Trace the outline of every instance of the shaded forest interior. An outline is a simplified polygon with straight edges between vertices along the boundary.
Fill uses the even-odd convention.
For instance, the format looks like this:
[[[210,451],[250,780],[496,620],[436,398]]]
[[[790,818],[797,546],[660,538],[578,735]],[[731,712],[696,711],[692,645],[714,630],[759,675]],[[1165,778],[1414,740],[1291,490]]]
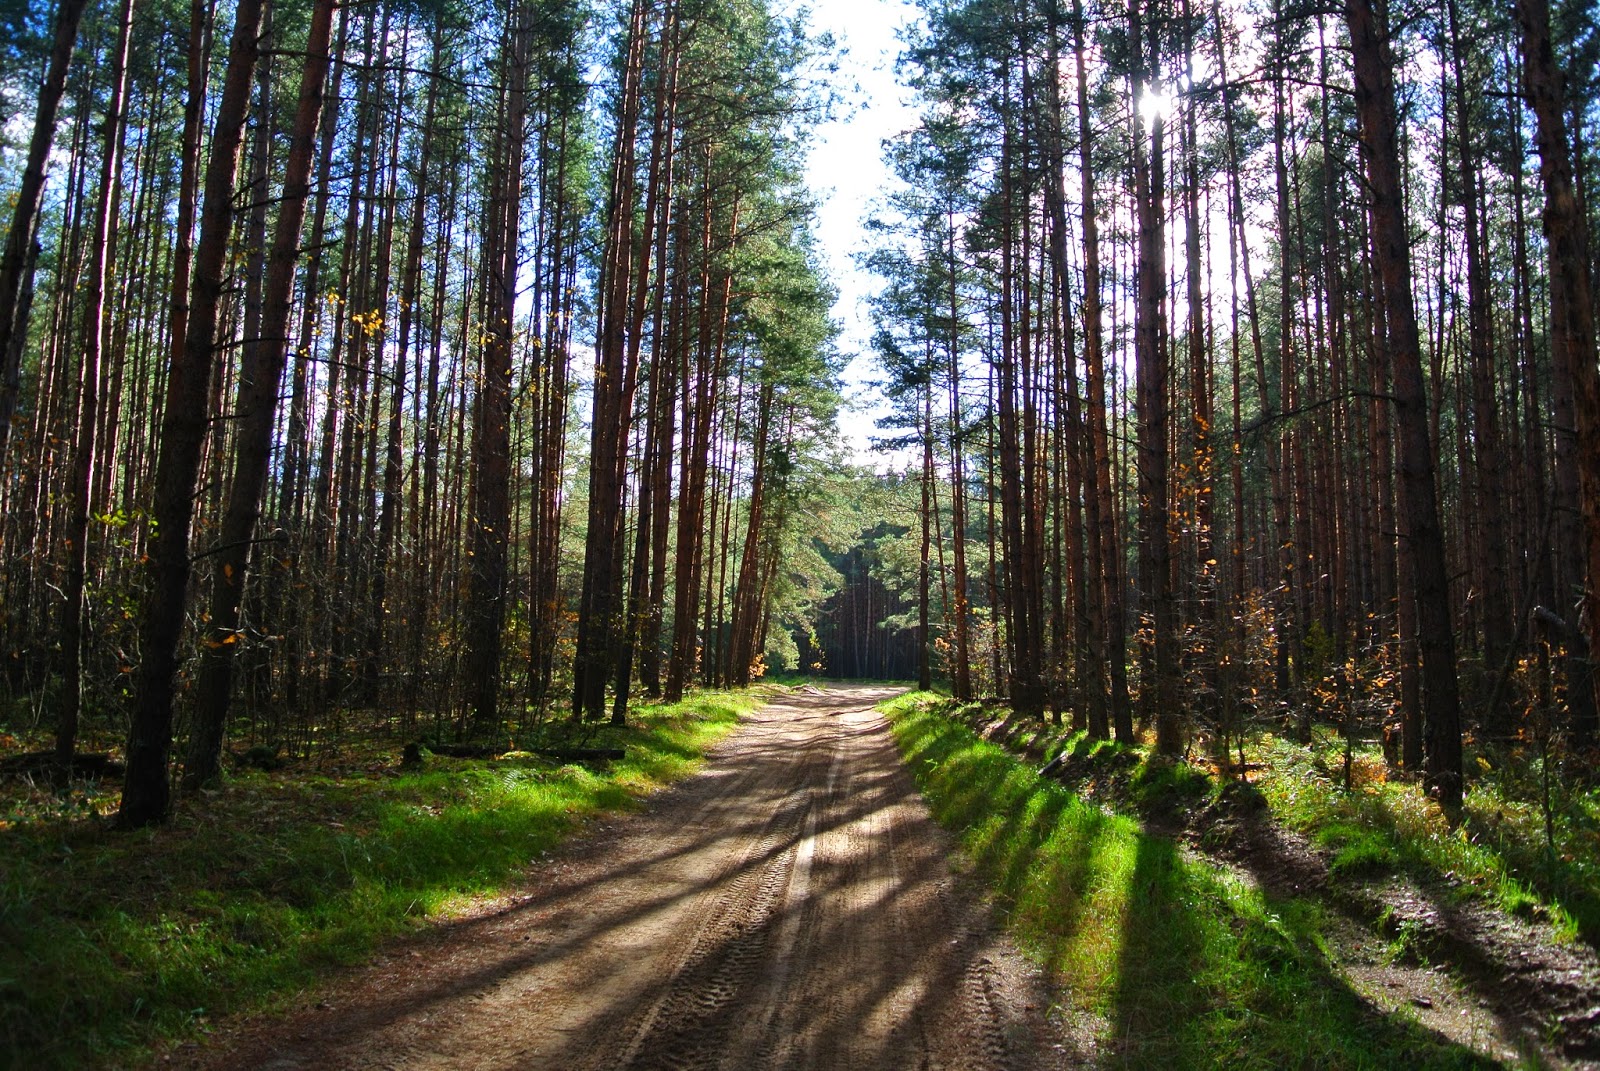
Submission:
[[[326,0],[62,0],[3,8],[1,178],[9,213],[0,265],[0,633],[12,722],[50,729],[61,762],[90,742],[126,753],[122,824],[163,822],[174,791],[212,784],[240,740],[311,750],[346,711],[371,711],[396,735],[507,740],[555,719],[624,723],[630,703],[792,671],[921,680],[1175,757],[1202,741],[1219,755],[1265,729],[1391,739],[1396,762],[1453,814],[1472,776],[1464,747],[1532,750],[1584,779],[1596,744],[1594,577],[1600,574],[1600,407],[1593,318],[1600,38],[1591,4],[1519,0],[1513,10],[1458,0],[1340,6],[988,0],[926,5],[901,58],[921,119],[884,147],[899,178],[865,226],[884,441],[899,472],[879,475],[846,456],[836,429],[845,361],[803,177],[807,132],[838,105],[830,39],[759,0],[349,3]]]

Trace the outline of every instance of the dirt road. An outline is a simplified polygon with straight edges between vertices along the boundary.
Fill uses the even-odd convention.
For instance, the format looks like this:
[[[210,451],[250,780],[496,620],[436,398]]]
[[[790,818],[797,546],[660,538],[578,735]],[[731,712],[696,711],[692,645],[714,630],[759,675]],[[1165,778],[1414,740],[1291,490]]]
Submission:
[[[1046,1013],[1050,999],[1039,979],[994,932],[982,907],[948,868],[948,840],[930,819],[873,704],[893,692],[884,688],[834,687],[817,694],[796,693],[765,707],[715,751],[703,772],[654,798],[645,814],[611,821],[533,871],[530,886],[515,898],[406,944],[340,982],[316,1005],[282,1019],[248,1024],[194,1064],[216,1068],[612,1069],[766,1069],[1031,1068],[1063,1064]]]

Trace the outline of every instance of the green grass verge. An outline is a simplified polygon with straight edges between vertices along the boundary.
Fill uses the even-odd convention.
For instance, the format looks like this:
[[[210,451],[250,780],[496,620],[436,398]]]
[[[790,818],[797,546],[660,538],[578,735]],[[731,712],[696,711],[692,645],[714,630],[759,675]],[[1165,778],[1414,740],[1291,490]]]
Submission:
[[[937,819],[957,834],[981,877],[991,886],[1013,932],[1069,986],[1075,1003],[1103,1023],[1102,1051],[1129,1067],[1186,1068],[1470,1068],[1498,1066],[1468,1050],[1441,1040],[1404,1017],[1379,1014],[1330,970],[1319,938],[1322,916],[1312,903],[1269,899],[1225,872],[1185,857],[1170,839],[1146,834],[1137,822],[1087,803],[935,710],[938,696],[914,692],[883,705],[902,751]]]
[[[1547,917],[1562,935],[1600,945],[1600,791],[1555,774],[1552,779],[1551,835],[1547,841],[1537,758],[1498,756],[1476,760],[1460,823],[1453,828],[1413,782],[1388,780],[1381,755],[1369,749],[1356,753],[1350,792],[1342,787],[1342,741],[1332,732],[1318,732],[1310,748],[1267,735],[1254,746],[1263,768],[1252,778],[1278,820],[1332,850],[1334,872],[1355,877],[1398,871],[1427,882],[1453,885],[1458,895],[1482,898],[1515,915]]]
[[[562,840],[584,815],[628,808],[642,795],[691,771],[705,749],[772,692],[766,691],[697,695],[673,707],[638,708],[632,726],[594,742],[627,748],[627,758],[600,771],[526,758],[493,762],[434,759],[423,771],[399,774],[391,763],[334,777],[294,771],[241,775],[219,792],[184,807],[169,828],[130,834],[111,832],[103,820],[83,817],[0,826],[0,1066],[41,1069],[141,1062],[152,1043],[202,1032],[210,1017],[271,1007],[313,983],[328,966],[358,962],[381,941],[513,883],[530,862]]]
[[[1265,804],[1274,821],[1305,835],[1326,851],[1335,877],[1355,882],[1405,875],[1450,898],[1482,900],[1511,914],[1550,921],[1559,937],[1600,946],[1600,789],[1587,769],[1553,771],[1546,784],[1543,761],[1530,745],[1493,749],[1469,746],[1468,790],[1460,822],[1453,827],[1413,779],[1393,779],[1376,744],[1365,743],[1352,754],[1350,789],[1344,788],[1344,739],[1330,727],[1319,726],[1309,747],[1267,732],[1248,744],[1251,772],[1248,793]],[[1090,795],[1128,813],[1182,813],[1241,786],[1190,763],[1151,763],[1146,747],[1130,748],[1036,722],[1012,726],[1007,745],[1046,757],[1062,756],[1071,780]],[[949,705],[949,712],[971,724],[994,717],[982,705]],[[1543,803],[1549,790],[1549,825]]]

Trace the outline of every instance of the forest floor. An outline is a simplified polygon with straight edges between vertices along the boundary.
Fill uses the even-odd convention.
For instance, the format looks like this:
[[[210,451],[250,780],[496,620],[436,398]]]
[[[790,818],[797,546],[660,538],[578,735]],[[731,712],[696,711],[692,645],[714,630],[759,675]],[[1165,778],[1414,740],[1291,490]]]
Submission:
[[[713,751],[702,772],[651,798],[641,814],[603,819],[529,872],[526,886],[389,947],[368,965],[339,974],[284,1016],[221,1024],[203,1047],[188,1043],[163,1055],[164,1065],[195,1068],[761,1068],[1039,1068],[1073,1062],[1072,1041],[1051,1018],[1052,995],[1041,975],[997,930],[974,881],[950,869],[950,838],[932,821],[874,703],[895,694],[882,686],[803,687],[765,706]]]
[[[567,719],[528,719],[508,728],[493,757],[448,754],[449,724],[392,718],[382,711],[334,709],[287,747],[233,751],[235,767],[221,784],[179,799],[167,825],[130,834],[113,828],[121,787],[111,769],[81,770],[65,785],[35,769],[30,755],[48,743],[49,728],[25,713],[0,727],[0,1068],[52,1069],[143,1066],[151,1048],[205,1035],[219,1023],[288,1007],[337,968],[366,963],[392,939],[429,929],[525,882],[530,868],[599,815],[632,811],[647,797],[697,770],[706,750],[781,689],[764,685],[734,693],[697,691],[680,703],[636,705],[626,726],[574,725]],[[236,747],[261,737],[240,734]]]
[[[1491,900],[1478,876],[1405,865],[1389,845],[1357,844],[1372,856],[1355,860],[1335,847],[1353,833],[1342,825],[1303,833],[1281,820],[1268,796],[1246,781],[1211,781],[1187,765],[1152,776],[1131,751],[1075,747],[1034,723],[951,705],[950,710],[981,739],[999,745],[1073,794],[1111,813],[1127,814],[1139,822],[1140,834],[1172,841],[1191,864],[1219,871],[1259,895],[1270,910],[1304,910],[1314,921],[1314,957],[1376,1016],[1397,1016],[1500,1065],[1600,1069],[1600,959],[1592,943],[1553,921],[1548,906],[1531,897],[1509,913]],[[1309,782],[1338,780],[1334,772],[1307,761],[1290,775],[1279,769],[1257,776],[1294,779],[1293,792],[1317,791]]]
[[[240,773],[157,835],[130,838],[103,829],[108,796],[15,798],[0,826],[0,1066],[172,1066],[186,1068],[900,1068],[1600,1068],[1594,794],[1571,790],[1548,851],[1509,772],[1482,770],[1461,826],[1447,827],[1412,783],[1384,771],[1381,755],[1358,753],[1340,778],[1337,738],[1299,745],[1264,733],[1251,743],[1248,782],[1195,756],[1173,764],[985,705],[882,686],[832,684],[737,696],[705,695],[596,743],[628,744],[628,759],[591,770],[517,752],[490,760],[431,758],[410,773],[395,769],[392,748],[329,752],[336,767]]]

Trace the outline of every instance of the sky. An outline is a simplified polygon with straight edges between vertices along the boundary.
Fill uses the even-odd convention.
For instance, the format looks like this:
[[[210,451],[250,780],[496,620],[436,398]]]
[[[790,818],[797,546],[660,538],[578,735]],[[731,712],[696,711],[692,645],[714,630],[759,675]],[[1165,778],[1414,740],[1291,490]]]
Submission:
[[[910,94],[896,83],[894,68],[900,45],[895,31],[916,19],[916,8],[899,0],[808,0],[809,23],[814,33],[830,32],[843,53],[836,82],[843,98],[834,120],[815,128],[808,169],[808,184],[820,202],[814,230],[831,279],[840,292],[833,314],[842,327],[840,351],[853,357],[844,374],[848,408],[839,420],[844,443],[857,462],[882,470],[890,459],[873,455],[868,441],[873,434],[875,392],[869,384],[878,374],[870,353],[870,322],[866,301],[875,288],[872,278],[857,267],[855,257],[863,248],[863,221],[894,180],[882,157],[881,142],[915,125],[915,112],[906,104]]]

